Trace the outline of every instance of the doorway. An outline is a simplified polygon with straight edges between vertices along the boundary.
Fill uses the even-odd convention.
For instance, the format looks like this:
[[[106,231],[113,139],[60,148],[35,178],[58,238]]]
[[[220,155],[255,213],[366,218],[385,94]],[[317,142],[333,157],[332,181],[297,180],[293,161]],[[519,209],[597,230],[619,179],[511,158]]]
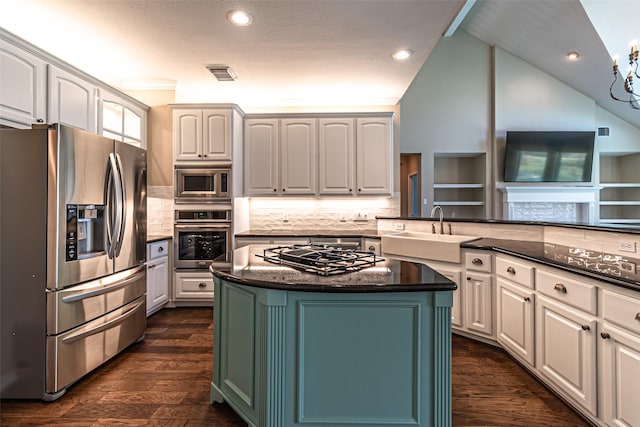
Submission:
[[[401,153],[400,158],[400,190],[401,217],[421,217],[421,206],[420,202],[421,198],[421,153]]]

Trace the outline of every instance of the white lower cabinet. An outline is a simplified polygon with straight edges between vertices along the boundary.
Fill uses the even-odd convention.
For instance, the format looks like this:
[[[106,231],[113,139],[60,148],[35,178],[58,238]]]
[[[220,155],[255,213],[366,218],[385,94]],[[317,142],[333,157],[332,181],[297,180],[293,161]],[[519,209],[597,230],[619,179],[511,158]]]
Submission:
[[[188,305],[194,305],[213,306],[214,290],[213,277],[209,270],[204,270],[200,271],[175,271],[175,296],[177,306],[182,302],[191,303]]]
[[[535,362],[534,339],[534,308],[535,296],[532,290],[518,286],[498,276],[497,281],[497,341],[508,351],[533,367]]]
[[[463,285],[464,289],[465,308],[464,319],[464,325],[467,330],[489,336],[493,336],[493,282],[491,274],[466,271],[466,277]]]
[[[595,317],[572,308],[567,305],[539,295],[536,302],[536,364],[540,373],[569,397],[591,413],[597,416],[597,371],[596,342],[597,323]]]
[[[603,401],[601,407],[603,411],[602,417],[609,426],[640,426],[640,407],[639,403],[640,389],[640,297],[630,293],[625,294],[604,290],[602,294],[603,315],[604,321],[600,330],[600,337],[602,361],[600,365],[602,372],[602,384],[600,390],[600,396]]]
[[[441,274],[458,285],[457,289],[453,293],[453,305],[451,311],[452,327],[455,329],[462,329],[464,326],[463,322],[464,306],[463,291],[461,285],[462,268],[460,264],[446,263],[429,262],[428,265],[439,273]]]
[[[165,240],[163,241],[155,242],[147,244],[147,295],[146,312],[148,316],[160,310],[169,300],[169,242]]]

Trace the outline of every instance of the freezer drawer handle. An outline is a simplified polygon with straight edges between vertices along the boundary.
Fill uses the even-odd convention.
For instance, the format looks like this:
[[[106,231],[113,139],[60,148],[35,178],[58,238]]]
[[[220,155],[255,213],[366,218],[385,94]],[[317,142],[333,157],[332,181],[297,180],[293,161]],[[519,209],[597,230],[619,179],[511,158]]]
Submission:
[[[129,277],[123,281],[115,283],[115,284],[79,294],[70,295],[62,298],[63,303],[73,303],[81,300],[108,293],[121,288],[125,287],[131,283],[138,280],[146,273],[142,271]]]
[[[96,328],[86,331],[77,333],[69,336],[62,339],[62,344],[70,344],[74,342],[107,330],[124,321],[133,315],[141,305],[146,302],[143,300],[137,303],[133,308],[129,310],[125,313],[110,321]]]

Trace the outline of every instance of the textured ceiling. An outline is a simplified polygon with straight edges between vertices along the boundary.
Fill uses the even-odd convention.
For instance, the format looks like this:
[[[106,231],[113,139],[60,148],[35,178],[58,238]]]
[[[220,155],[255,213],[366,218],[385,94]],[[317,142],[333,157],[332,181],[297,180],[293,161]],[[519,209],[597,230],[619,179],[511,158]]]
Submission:
[[[250,113],[268,107],[343,106],[393,105],[398,102],[465,0],[41,0],[0,0],[0,26],[117,88],[141,88],[143,83],[168,82],[176,86],[176,102],[233,102]],[[499,46],[594,99],[602,107],[640,128],[640,113],[610,99],[607,90],[611,81],[611,57],[615,52],[605,42],[639,36],[637,18],[640,14],[640,0],[478,0],[461,28],[489,44]],[[208,64],[228,64],[239,77],[236,82],[218,82],[204,67]],[[226,13],[237,8],[248,10],[254,17],[253,26],[236,28],[226,20]],[[398,48],[411,48],[415,53],[407,62],[395,62],[389,55]],[[565,53],[576,50],[582,57],[577,63],[566,62]]]
[[[144,80],[168,80],[177,82],[176,98],[180,102],[234,102],[249,110],[253,105],[393,105],[397,103],[464,2],[460,0],[353,0],[341,1],[309,0],[215,1],[208,0],[172,1],[118,0],[0,0],[0,26],[110,84],[120,88],[136,86]],[[236,82],[217,82],[205,68],[206,64],[228,64],[239,78]],[[250,27],[235,27],[226,20],[226,13],[237,8],[245,9],[253,15],[254,21]],[[416,53],[407,61],[395,62],[390,55],[399,48],[409,48]]]

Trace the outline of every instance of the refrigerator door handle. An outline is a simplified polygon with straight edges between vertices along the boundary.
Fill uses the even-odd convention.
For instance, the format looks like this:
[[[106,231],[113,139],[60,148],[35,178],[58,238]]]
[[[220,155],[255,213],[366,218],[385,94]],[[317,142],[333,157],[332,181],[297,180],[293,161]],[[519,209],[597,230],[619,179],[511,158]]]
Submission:
[[[122,197],[121,176],[116,157],[114,153],[109,153],[109,165],[107,177],[107,184],[105,198],[105,204],[107,211],[107,220],[105,221],[107,230],[107,246],[108,252],[107,254],[111,260],[116,256],[116,251],[118,248],[118,238],[121,234],[121,225],[120,214]]]
[[[109,293],[126,286],[140,279],[146,272],[143,270],[132,275],[121,281],[114,282],[113,284],[107,284],[107,286],[99,281],[96,286],[90,286],[88,291],[63,297],[62,300],[65,303],[72,303],[96,296]],[[140,267],[144,269],[144,266]]]
[[[119,256],[123,244],[123,240],[126,223],[126,212],[127,208],[126,199],[126,192],[124,178],[122,171],[122,162],[120,156],[116,152],[115,157],[118,174],[118,183],[120,191],[116,191],[116,197],[120,197],[115,208],[119,210],[117,216],[119,223],[118,231],[116,242],[115,257]]]
[[[95,328],[78,332],[74,334],[68,336],[62,339],[62,343],[69,344],[87,337],[104,331],[110,329],[116,325],[123,322],[128,318],[135,314],[140,305],[145,304],[145,300],[141,300],[132,308],[123,314]]]

